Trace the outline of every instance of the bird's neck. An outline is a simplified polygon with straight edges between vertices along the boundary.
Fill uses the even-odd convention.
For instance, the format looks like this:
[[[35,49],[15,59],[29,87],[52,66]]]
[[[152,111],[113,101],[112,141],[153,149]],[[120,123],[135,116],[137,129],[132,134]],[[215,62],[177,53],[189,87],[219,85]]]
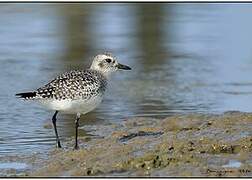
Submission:
[[[104,71],[97,69],[91,67],[90,69],[94,71],[95,71],[103,76],[107,79],[109,79],[111,74],[111,71]]]
[[[107,80],[111,78],[110,77],[111,72],[103,71],[98,70],[96,69],[90,68],[90,70],[94,71],[102,76]]]

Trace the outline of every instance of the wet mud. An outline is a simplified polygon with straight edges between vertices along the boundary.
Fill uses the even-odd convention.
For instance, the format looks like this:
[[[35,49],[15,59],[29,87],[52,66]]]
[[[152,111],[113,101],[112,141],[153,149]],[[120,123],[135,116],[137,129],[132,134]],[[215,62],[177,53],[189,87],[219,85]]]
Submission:
[[[73,150],[74,140],[70,139],[64,143],[64,149],[51,148],[53,149],[45,155],[34,155],[31,157],[23,158],[22,161],[28,164],[28,168],[21,173],[11,172],[6,172],[1,175],[8,176],[112,176],[178,176],[182,177],[201,176],[210,176],[214,177],[231,176],[252,176],[252,113],[232,112],[227,112],[221,115],[205,114],[200,114],[178,115],[161,119],[139,117],[130,119],[126,119],[123,123],[82,127],[90,132],[90,136],[79,138],[80,150]]]

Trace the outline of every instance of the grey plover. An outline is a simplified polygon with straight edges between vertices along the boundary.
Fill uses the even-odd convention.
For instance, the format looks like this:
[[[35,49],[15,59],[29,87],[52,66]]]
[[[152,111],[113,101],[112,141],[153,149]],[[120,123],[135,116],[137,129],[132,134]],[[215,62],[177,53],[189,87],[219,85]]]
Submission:
[[[61,145],[57,130],[56,121],[56,117],[58,112],[62,112],[72,114],[76,114],[75,127],[75,149],[78,149],[78,133],[79,121],[81,114],[85,114],[91,111],[95,108],[100,104],[102,100],[107,86],[107,82],[111,73],[116,71],[119,69],[128,70],[132,69],[125,65],[118,63],[115,57],[108,53],[103,53],[105,54],[100,54],[94,57],[92,64],[90,68],[85,70],[74,70],[60,75],[51,81],[47,84],[41,87],[34,91],[15,94],[20,98],[27,100],[31,100],[36,101],[40,103],[49,109],[55,111],[55,112],[52,118],[52,122],[54,129],[56,137],[56,143],[57,147],[61,148]]]

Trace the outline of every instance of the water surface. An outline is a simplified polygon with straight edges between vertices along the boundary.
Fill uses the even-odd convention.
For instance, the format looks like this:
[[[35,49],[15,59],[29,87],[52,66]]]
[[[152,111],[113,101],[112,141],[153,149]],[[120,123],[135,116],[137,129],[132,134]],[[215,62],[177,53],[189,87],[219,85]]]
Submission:
[[[230,110],[234,110],[250,112],[252,108],[252,39],[251,32],[252,4],[192,4],[188,3],[180,4],[116,4],[112,3],[104,4],[49,4],[33,3],[6,4],[0,3],[0,90],[0,156],[45,151],[53,147],[55,142],[53,129],[45,127],[50,124],[53,113],[34,103],[23,102],[15,98],[14,94],[20,92],[34,90],[47,82],[58,74],[69,70],[86,68],[90,65],[92,57],[98,53],[105,51],[111,52],[117,57],[119,61],[132,67],[132,72],[118,72],[113,77],[107,94],[102,104],[94,111],[81,118],[81,125],[104,124],[111,122],[120,122],[131,117],[140,116],[163,118],[163,117],[179,113],[220,113]],[[74,136],[74,115],[67,115],[59,114],[58,119],[59,132],[64,145],[64,139]],[[86,135],[87,131],[81,130],[81,135]]]

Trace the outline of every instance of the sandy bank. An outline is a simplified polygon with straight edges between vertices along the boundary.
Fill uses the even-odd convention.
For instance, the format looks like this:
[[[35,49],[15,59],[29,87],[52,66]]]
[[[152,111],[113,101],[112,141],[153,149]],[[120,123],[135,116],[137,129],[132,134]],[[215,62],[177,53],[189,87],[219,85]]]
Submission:
[[[63,146],[68,147],[61,150],[53,149],[49,154],[48,158],[33,160],[33,167],[24,175],[33,176],[252,176],[252,113],[228,112],[221,115],[201,114],[179,115],[163,119],[145,118],[135,118],[126,120],[121,124],[115,124],[95,126],[85,126],[84,128],[95,136],[87,138],[84,137],[80,139],[80,150],[74,152],[72,149],[74,142],[71,140]]]

